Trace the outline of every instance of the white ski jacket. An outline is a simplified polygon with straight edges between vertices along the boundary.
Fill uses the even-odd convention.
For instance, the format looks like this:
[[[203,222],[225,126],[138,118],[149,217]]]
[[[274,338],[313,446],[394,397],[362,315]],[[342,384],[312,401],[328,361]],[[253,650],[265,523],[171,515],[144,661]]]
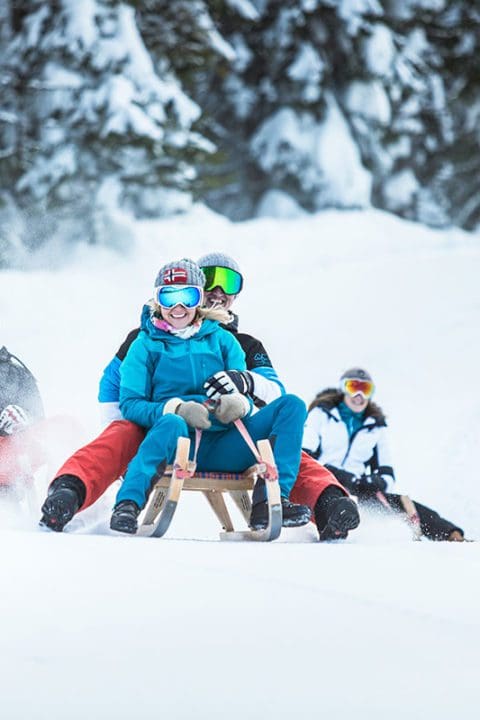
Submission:
[[[358,477],[376,470],[380,473],[387,484],[387,490],[391,491],[395,479],[386,438],[386,422],[373,416],[367,416],[362,426],[349,438],[347,426],[342,420],[337,406],[329,408],[318,406],[310,410],[305,425],[302,447],[314,457],[323,465],[328,464],[352,473]]]

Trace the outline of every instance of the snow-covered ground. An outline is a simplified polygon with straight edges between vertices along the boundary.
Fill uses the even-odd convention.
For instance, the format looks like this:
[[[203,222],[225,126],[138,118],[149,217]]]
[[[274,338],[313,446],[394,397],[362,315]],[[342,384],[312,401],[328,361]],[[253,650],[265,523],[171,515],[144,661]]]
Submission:
[[[413,543],[404,524],[369,517],[345,543],[319,545],[311,528],[285,532],[279,542],[266,545],[219,544],[215,519],[200,497],[184,497],[165,540],[112,537],[106,528],[114,491],[71,524],[70,532],[59,535],[38,531],[35,519],[16,514],[10,505],[1,506],[0,613],[1,620],[0,703],[5,720],[121,719],[147,715],[171,718],[399,718],[476,719],[480,657],[479,544]],[[389,415],[392,452],[400,488],[463,526],[469,537],[480,538],[478,463],[480,412],[476,377],[480,363],[480,238],[457,231],[436,232],[375,211],[321,214],[294,220],[263,219],[236,225],[198,206],[190,215],[166,221],[135,223],[136,245],[124,258],[104,249],[78,248],[74,258],[51,271],[3,272],[0,277],[1,343],[20,356],[36,373],[49,415],[69,413],[83,424],[85,440],[97,434],[96,390],[99,374],[137,319],[161,263],[220,249],[236,256],[245,274],[245,288],[235,305],[244,330],[261,337],[288,389],[309,402],[317,390],[337,382],[340,372],[352,365],[367,366],[377,383],[376,400]],[[40,497],[47,478],[39,477]]]

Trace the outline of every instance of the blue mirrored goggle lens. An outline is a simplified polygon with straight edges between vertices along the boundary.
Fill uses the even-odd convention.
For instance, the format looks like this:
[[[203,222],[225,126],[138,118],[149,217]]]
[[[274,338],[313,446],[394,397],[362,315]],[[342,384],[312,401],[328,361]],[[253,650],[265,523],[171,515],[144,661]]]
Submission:
[[[169,309],[179,304],[180,304],[187,308],[194,308],[201,304],[202,296],[202,292],[199,287],[191,286],[185,287],[163,286],[155,289],[155,299],[160,306]]]

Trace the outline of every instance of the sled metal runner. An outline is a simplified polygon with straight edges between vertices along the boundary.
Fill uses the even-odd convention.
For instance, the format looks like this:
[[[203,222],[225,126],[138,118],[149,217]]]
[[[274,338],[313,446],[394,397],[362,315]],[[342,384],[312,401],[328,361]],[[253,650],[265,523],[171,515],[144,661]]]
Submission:
[[[282,526],[282,511],[280,491],[272,450],[268,440],[257,441],[259,461],[242,473],[222,472],[197,472],[194,463],[189,461],[190,440],[186,438],[179,438],[174,462],[157,481],[151,493],[146,508],[141,516],[137,536],[162,537],[170,527],[182,490],[202,492],[223,528],[219,539],[231,541],[272,541],[279,537]],[[235,531],[223,494],[228,493],[248,524],[250,518],[251,508],[250,492],[261,477],[265,480],[269,517],[269,522],[265,529],[255,530]]]

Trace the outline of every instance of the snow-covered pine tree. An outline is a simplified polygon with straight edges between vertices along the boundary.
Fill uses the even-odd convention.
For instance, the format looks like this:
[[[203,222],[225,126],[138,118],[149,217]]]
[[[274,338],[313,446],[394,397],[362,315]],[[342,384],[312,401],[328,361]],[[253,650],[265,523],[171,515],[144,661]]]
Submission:
[[[480,35],[479,9],[463,0],[384,0],[301,0],[279,3],[274,0],[208,0],[210,12],[223,36],[237,53],[230,72],[213,74],[204,109],[213,116],[221,131],[218,144],[225,158],[223,169],[234,179],[207,197],[213,206],[237,219],[265,212],[293,214],[301,207],[310,211],[330,206],[345,207],[372,204],[432,225],[444,226],[453,221],[470,228],[478,222],[477,186],[479,149],[478,124],[478,46]]]
[[[202,109],[202,114],[195,126],[200,134],[214,144],[207,149],[214,150],[217,138],[223,137],[223,130],[214,120],[214,115],[211,111],[209,91],[212,77],[228,75],[231,63],[235,57],[235,52],[218,31],[205,0],[177,0],[173,3],[168,0],[137,0],[137,23],[144,42],[149,51],[155,66],[161,67],[167,62],[189,96],[193,98]],[[197,158],[197,180],[193,188],[194,196],[204,200],[206,195],[214,188],[225,183],[226,170],[224,156],[215,151]]]
[[[442,11],[431,15],[426,26],[426,35],[437,56],[443,82],[444,104],[435,112],[440,130],[438,147],[429,154],[429,160],[423,171],[424,182],[429,187],[451,222],[467,229],[475,229],[480,223],[480,4],[454,0],[443,4]],[[418,219],[426,220],[419,211]]]
[[[236,178],[236,183],[209,197],[210,202],[236,218],[267,213],[290,215],[306,210],[314,211],[324,207],[360,207],[369,204],[371,177],[362,164],[359,152],[338,101],[334,80],[332,24],[336,18],[335,3],[306,0],[280,3],[269,0],[258,2],[226,0],[221,2],[211,0],[208,4],[221,33],[237,53],[231,72],[223,77],[218,75],[211,81],[209,110],[223,131],[219,146],[227,158],[227,166]]]
[[[452,222],[471,228],[479,219],[478,187],[479,151],[478,117],[479,65],[480,9],[462,0],[447,3],[443,0],[390,0],[382,4],[382,13],[376,17],[363,16],[351,52],[345,56],[342,63],[347,70],[338,81],[344,88],[342,103],[361,149],[364,162],[374,173],[373,200],[375,205],[430,225],[445,226]],[[360,72],[352,72],[352,58],[360,61]]]
[[[140,217],[157,216],[188,208],[194,197],[237,220],[263,214],[291,215],[331,207],[361,207],[370,204],[440,227],[452,222],[471,229],[479,224],[479,78],[480,8],[463,0],[175,0],[5,0],[0,9],[0,80],[3,100],[0,116],[0,225],[2,262],[9,262],[21,234],[28,247],[36,247],[56,233],[71,240],[78,237],[94,242],[123,241],[122,208]]]
[[[10,190],[12,178],[15,174],[15,155],[19,140],[18,135],[20,124],[12,75],[6,63],[5,49],[11,41],[14,33],[11,14],[11,0],[7,0],[0,4],[0,95],[1,99],[0,114],[0,268],[9,265],[22,254],[21,236],[21,222],[19,213]]]
[[[363,13],[352,37],[350,51],[344,57],[341,64],[347,69],[338,80],[342,90],[342,104],[359,144],[365,165],[372,170],[374,179],[372,198],[374,204],[413,219],[419,219],[433,225],[445,225],[450,221],[438,187],[433,181],[432,158],[440,158],[440,150],[449,133],[449,121],[441,57],[426,33],[432,22],[433,5],[438,5],[438,0],[422,0],[420,4],[413,0],[405,3],[386,2],[376,15]]]
[[[107,237],[110,217],[123,208],[140,217],[160,215],[186,209],[189,205],[199,157],[213,149],[193,128],[200,115],[200,108],[184,93],[167,60],[154,66],[137,28],[134,8],[129,4],[112,0],[17,0],[12,6],[12,18],[15,34],[8,46],[4,66],[14,79],[18,118],[15,174],[9,180],[7,188],[30,220],[24,240],[31,247],[36,247],[58,230],[70,241],[79,238],[93,242],[120,241],[118,224],[112,237]]]

